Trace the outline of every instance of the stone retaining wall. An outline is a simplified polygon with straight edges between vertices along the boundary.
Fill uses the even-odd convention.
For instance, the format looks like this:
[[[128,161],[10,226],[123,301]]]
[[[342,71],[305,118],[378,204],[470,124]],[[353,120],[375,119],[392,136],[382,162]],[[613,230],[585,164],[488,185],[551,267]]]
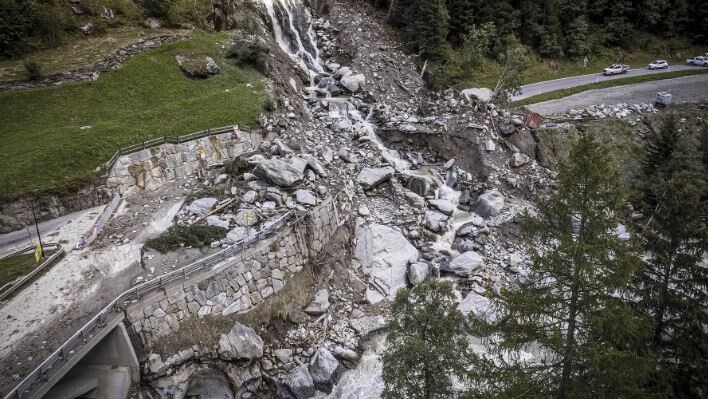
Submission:
[[[129,307],[126,312],[132,332],[138,335],[145,346],[150,347],[153,340],[178,331],[182,322],[193,317],[246,312],[283,288],[289,279],[320,251],[337,229],[338,224],[335,200],[330,197],[302,217],[293,219],[277,233],[263,240],[214,269],[192,278],[188,281],[162,290]]]
[[[149,190],[157,188],[169,181],[202,171],[212,165],[221,163],[256,148],[262,140],[262,134],[239,131],[204,137],[178,144],[164,144],[122,156],[117,161],[109,173],[106,183],[108,189],[121,194],[135,186]]]

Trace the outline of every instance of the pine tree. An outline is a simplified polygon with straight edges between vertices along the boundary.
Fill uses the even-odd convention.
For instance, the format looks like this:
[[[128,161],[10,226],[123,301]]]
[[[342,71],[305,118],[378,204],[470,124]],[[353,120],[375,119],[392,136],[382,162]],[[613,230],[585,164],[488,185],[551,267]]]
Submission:
[[[399,290],[392,308],[392,318],[387,339],[388,346],[383,356],[383,379],[385,383],[385,389],[382,397],[386,399],[437,399],[452,398],[457,395],[452,385],[452,378],[465,379],[467,359],[470,352],[467,336],[461,329],[464,323],[464,317],[456,307],[452,286],[448,282],[429,281],[410,289]]]
[[[681,132],[675,115],[668,114],[659,129],[653,129],[647,140],[644,182],[644,210],[650,221],[643,228],[644,243],[648,256],[638,284],[642,309],[654,320],[651,339],[651,347],[660,357],[660,369],[657,375],[664,377],[664,381],[658,378],[654,387],[657,391],[664,391],[663,382],[673,387],[674,397],[700,397],[707,394],[704,383],[708,380],[708,368],[705,363],[708,353],[708,335],[704,328],[708,323],[708,317],[705,311],[708,270],[700,265],[701,257],[708,247],[708,230],[704,219],[708,204],[703,195],[706,188],[706,171],[702,162],[698,141],[690,130]]]
[[[473,9],[471,0],[447,0],[447,9],[450,17],[449,24],[448,40],[453,44],[458,47],[463,44],[463,39],[471,30],[474,24],[474,20]]]
[[[528,279],[518,287],[506,290],[495,299],[500,319],[495,325],[473,319],[471,323],[477,333],[484,334],[500,369],[492,373],[488,384],[502,397],[580,398],[617,397],[642,397],[641,387],[653,365],[652,358],[638,351],[646,335],[647,320],[641,317],[625,299],[628,294],[627,284],[639,263],[629,242],[621,240],[613,233],[618,223],[617,215],[624,202],[617,171],[606,148],[589,133],[583,135],[572,148],[567,162],[560,166],[558,176],[559,189],[539,206],[537,216],[527,218],[526,226],[534,242],[531,270]],[[533,362],[521,361],[519,350],[538,344],[540,353]]]
[[[446,39],[449,28],[449,18],[445,4],[445,0],[413,0],[410,5],[406,8],[404,16],[404,32],[406,40],[410,47],[417,51],[423,60],[436,61],[444,60],[448,57],[449,45]]]

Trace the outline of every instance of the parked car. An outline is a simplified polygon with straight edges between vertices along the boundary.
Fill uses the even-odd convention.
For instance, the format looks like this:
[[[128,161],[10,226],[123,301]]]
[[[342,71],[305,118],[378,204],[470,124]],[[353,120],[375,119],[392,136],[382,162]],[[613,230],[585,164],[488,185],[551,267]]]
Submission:
[[[648,69],[652,70],[655,69],[667,69],[669,66],[667,61],[665,60],[656,60],[654,61],[648,65]]]
[[[687,59],[687,63],[690,65],[699,66],[708,66],[708,57],[704,56],[697,56],[691,59]]]
[[[609,67],[603,70],[603,74],[607,76],[625,73],[630,70],[630,66],[623,64],[614,64]]]

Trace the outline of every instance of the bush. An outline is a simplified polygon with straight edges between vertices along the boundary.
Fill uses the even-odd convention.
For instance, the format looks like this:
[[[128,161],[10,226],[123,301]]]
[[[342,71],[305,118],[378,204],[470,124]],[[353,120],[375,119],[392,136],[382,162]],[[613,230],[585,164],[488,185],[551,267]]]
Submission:
[[[175,225],[158,237],[149,240],[145,243],[145,247],[154,249],[163,254],[184,246],[189,246],[197,248],[212,244],[210,243],[224,238],[227,233],[227,229],[215,226],[197,225]]]
[[[266,46],[256,43],[234,43],[227,53],[227,58],[233,59],[238,67],[251,67],[263,74],[267,75],[268,68],[267,59],[268,49]]]
[[[244,159],[240,157],[238,157],[233,160],[225,164],[225,169],[226,173],[234,177],[238,177],[251,170],[252,166]]]
[[[41,67],[37,62],[29,60],[24,61],[24,67],[26,71],[29,80],[38,80],[42,78]]]
[[[28,51],[31,47],[28,40],[34,28],[36,17],[36,8],[34,3],[28,0],[0,0],[0,56],[7,57],[17,56]]]

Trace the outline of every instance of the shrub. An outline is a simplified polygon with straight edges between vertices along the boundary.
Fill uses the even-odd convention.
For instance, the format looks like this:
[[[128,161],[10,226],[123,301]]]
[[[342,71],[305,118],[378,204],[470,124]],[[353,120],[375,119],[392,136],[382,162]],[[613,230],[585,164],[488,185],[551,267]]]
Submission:
[[[30,46],[28,40],[34,28],[36,7],[34,3],[28,0],[0,0],[0,56],[7,57],[16,56],[29,50]]]
[[[29,60],[25,60],[24,65],[25,71],[26,69],[27,76],[29,80],[37,80],[41,79],[42,75],[41,70],[41,66],[37,62]]]
[[[242,67],[251,67],[265,75],[267,75],[268,67],[267,59],[268,49],[266,46],[258,43],[234,43],[229,50],[226,57],[234,60],[237,66]]]
[[[246,160],[240,157],[238,157],[233,160],[225,164],[225,171],[232,176],[236,177],[240,176],[245,173],[251,171],[252,167]]]
[[[208,245],[213,242],[224,238],[227,233],[227,229],[215,226],[197,225],[175,225],[158,237],[148,240],[145,244],[146,247],[154,249],[162,253],[166,253],[184,246],[189,246],[197,248]]]

